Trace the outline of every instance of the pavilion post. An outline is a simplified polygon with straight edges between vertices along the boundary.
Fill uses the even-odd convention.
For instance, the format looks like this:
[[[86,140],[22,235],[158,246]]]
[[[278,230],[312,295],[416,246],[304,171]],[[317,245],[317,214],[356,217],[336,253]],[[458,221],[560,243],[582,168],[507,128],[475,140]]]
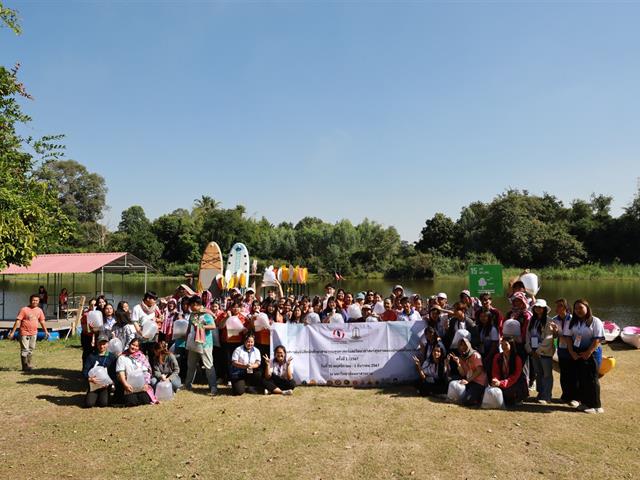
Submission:
[[[145,270],[144,268],[145,273],[144,282],[144,288],[145,294],[147,291],[147,281],[148,269],[146,265],[145,266]]]
[[[104,295],[104,267],[102,267],[101,270],[101,278],[100,291],[100,295]]]

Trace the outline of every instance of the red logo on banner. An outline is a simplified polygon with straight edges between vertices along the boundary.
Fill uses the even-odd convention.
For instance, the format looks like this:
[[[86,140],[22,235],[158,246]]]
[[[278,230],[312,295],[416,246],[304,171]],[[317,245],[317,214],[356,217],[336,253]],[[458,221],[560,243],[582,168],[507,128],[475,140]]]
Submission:
[[[339,339],[343,339],[345,335],[344,331],[341,329],[334,329],[332,332],[333,337]]]

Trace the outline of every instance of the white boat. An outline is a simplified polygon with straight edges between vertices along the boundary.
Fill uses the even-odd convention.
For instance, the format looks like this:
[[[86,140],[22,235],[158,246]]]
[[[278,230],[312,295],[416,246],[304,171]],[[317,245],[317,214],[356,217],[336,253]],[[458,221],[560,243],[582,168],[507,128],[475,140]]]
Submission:
[[[616,323],[608,321],[604,321],[604,334],[606,342],[612,342],[620,335],[621,329]]]
[[[628,344],[640,350],[640,327],[634,326],[628,326],[630,327],[625,327],[622,331],[620,335],[623,341]]]

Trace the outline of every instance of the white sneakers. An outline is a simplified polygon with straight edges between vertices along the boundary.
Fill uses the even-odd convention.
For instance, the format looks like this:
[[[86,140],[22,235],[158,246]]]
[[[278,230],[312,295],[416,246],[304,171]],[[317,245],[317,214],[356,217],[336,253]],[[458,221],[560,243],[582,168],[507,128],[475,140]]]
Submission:
[[[284,390],[282,391],[282,395],[291,395],[293,394],[293,390],[287,389],[289,390]]]
[[[587,408],[583,410],[585,412],[583,413],[592,414],[600,414],[604,413],[604,409],[601,407],[599,408]]]

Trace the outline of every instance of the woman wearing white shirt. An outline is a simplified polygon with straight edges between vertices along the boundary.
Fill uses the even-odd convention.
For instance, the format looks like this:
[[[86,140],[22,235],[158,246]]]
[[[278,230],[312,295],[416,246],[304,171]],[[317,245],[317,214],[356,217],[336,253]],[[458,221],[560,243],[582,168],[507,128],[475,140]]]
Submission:
[[[256,341],[252,333],[245,337],[244,344],[236,348],[232,354],[231,361],[231,378],[233,395],[243,395],[247,389],[247,385],[253,388],[261,388],[263,384],[260,372],[261,357],[260,352],[254,345]]]
[[[292,358],[287,358],[286,348],[281,345],[274,349],[274,357],[271,361],[267,355],[261,357],[265,360],[264,387],[269,393],[274,394],[291,395],[295,387],[295,383],[293,379],[293,375]]]
[[[586,300],[580,299],[574,302],[572,319],[566,327],[563,333],[570,356],[574,363],[574,368],[577,384],[577,396],[581,403],[581,409],[588,413],[604,413],[600,399],[600,388],[598,376],[598,370],[594,353],[604,338],[604,329],[601,320],[592,315],[590,307]]]

